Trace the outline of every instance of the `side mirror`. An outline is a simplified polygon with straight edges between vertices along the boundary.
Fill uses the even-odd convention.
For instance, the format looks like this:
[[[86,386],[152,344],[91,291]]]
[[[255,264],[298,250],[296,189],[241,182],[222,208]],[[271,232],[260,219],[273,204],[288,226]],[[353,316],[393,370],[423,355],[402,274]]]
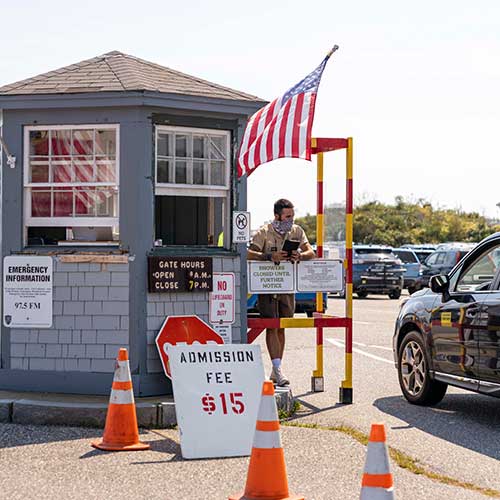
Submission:
[[[431,290],[436,293],[447,294],[449,289],[449,277],[446,275],[435,275],[431,277],[429,282]]]

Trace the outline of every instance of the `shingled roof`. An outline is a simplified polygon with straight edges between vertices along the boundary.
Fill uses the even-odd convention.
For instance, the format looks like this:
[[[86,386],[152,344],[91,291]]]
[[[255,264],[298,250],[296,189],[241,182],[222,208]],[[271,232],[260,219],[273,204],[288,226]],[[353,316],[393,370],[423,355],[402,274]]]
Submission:
[[[113,51],[103,55],[52,71],[21,81],[0,87],[0,95],[67,94],[97,92],[108,92],[147,91],[207,97],[243,101],[265,101],[255,96],[232,89],[146,61],[117,51]]]

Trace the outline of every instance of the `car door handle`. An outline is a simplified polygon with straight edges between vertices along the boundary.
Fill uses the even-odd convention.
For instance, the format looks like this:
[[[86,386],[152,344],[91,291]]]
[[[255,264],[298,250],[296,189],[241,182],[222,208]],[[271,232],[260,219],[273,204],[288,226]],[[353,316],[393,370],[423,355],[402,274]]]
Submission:
[[[479,305],[474,307],[470,307],[466,309],[465,316],[469,318],[473,318],[479,313],[480,309]]]

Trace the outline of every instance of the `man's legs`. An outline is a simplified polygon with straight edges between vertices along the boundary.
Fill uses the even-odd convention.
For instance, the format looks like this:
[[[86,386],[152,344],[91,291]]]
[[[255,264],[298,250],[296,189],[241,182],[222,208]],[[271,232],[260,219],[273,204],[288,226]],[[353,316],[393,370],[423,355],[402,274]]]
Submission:
[[[281,363],[283,356],[285,345],[285,332],[283,328],[268,328],[266,331],[266,344],[273,366],[272,372],[270,377],[272,381],[281,386],[289,384],[289,382],[283,375],[281,371]],[[259,311],[262,317],[272,318],[289,317],[293,316],[293,308],[291,310],[290,299],[286,300],[284,305],[281,303],[280,296],[272,295],[259,295],[258,304]]]
[[[280,386],[288,385],[290,383],[282,373],[281,368],[281,363],[284,351],[285,343],[285,336],[284,329],[280,328],[281,329],[266,329],[266,343],[273,367],[270,379]]]
[[[281,359],[283,355],[284,342],[284,329],[272,329],[268,328],[266,331],[266,344],[271,360],[277,359]],[[281,339],[281,338],[283,338],[283,343]]]

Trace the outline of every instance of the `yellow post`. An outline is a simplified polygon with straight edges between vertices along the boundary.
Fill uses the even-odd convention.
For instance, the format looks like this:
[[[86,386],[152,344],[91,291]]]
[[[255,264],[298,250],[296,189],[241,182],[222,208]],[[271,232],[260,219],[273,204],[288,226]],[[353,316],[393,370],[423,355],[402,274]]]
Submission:
[[[353,142],[352,138],[348,138],[346,157],[346,258],[344,263],[346,270],[346,282],[345,313],[348,323],[346,328],[345,343],[345,379],[342,381],[340,389],[340,402],[347,404],[352,403],[352,335],[353,299],[352,295],[353,291],[352,282],[352,257],[353,235]]]
[[[318,151],[317,156],[317,215],[316,234],[317,256],[323,258],[324,229],[323,183],[324,175],[324,153]],[[313,391],[321,391],[324,389],[323,378],[324,374],[323,367],[323,331],[322,327],[316,327],[316,368],[313,372],[312,379],[312,387]],[[323,312],[323,292],[316,292],[316,312]]]

